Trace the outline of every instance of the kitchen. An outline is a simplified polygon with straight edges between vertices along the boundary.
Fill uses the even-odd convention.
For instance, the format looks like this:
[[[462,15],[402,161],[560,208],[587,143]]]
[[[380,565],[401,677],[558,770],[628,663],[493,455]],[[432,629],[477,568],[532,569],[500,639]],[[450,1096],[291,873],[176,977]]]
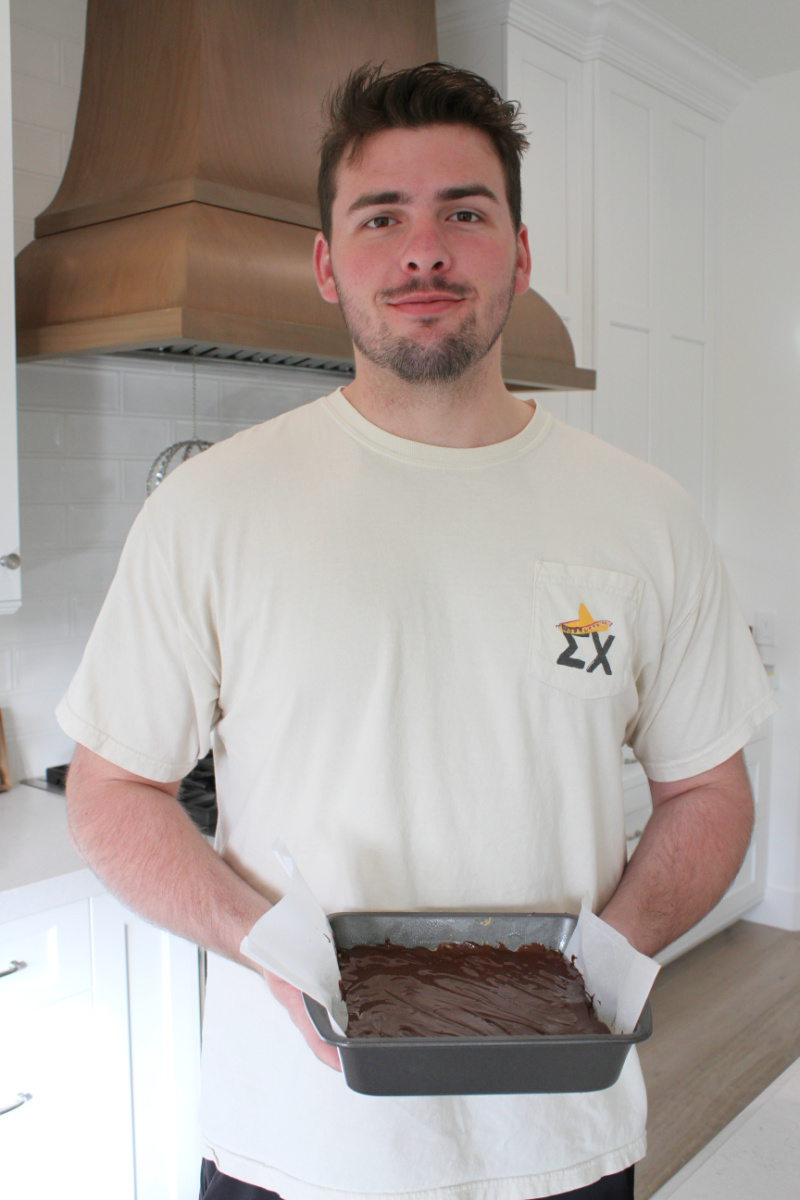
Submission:
[[[548,169],[548,189],[528,219],[542,252],[534,283],[567,320],[579,363],[598,367],[598,394],[572,393],[543,399],[558,413],[670,468],[698,499],[722,549],[749,621],[774,612],[773,644],[762,644],[780,687],[781,711],[773,721],[765,891],[757,919],[789,931],[800,926],[800,770],[796,737],[800,665],[790,617],[797,586],[798,487],[793,459],[800,436],[795,406],[798,367],[797,234],[798,167],[785,149],[794,145],[800,60],[788,32],[763,51],[754,31],[741,39],[758,60],[727,70],[683,35],[671,35],[631,4],[516,5],[505,43],[482,34],[482,5],[439,4],[441,53],[492,74],[508,46],[508,68],[570,122],[565,137],[545,129],[532,154]],[[147,472],[158,450],[192,434],[192,382],[188,367],[100,357],[20,366],[18,381],[24,606],[0,620],[0,696],[12,779],[35,777],[72,752],[50,715],[75,666],[114,567],[122,539],[142,500]],[[626,164],[621,147],[593,143],[584,130],[591,95],[620,96],[609,84],[608,68],[628,75],[626,106],[607,98],[598,108],[598,136],[609,129],[599,119],[615,103],[637,147],[639,111],[654,111],[653,124],[665,120],[650,93],[640,92],[643,77],[700,117],[686,117],[685,170],[696,187],[697,136],[708,134],[709,244],[694,252],[706,257],[700,285],[695,280],[696,263],[680,264],[686,279],[706,289],[709,311],[682,337],[683,358],[666,360],[665,240],[653,244],[661,310],[626,318],[616,303],[613,260],[620,255],[620,227],[602,217],[616,198],[607,162]],[[66,163],[79,86],[85,5],[21,0],[12,6],[17,251],[31,239],[34,217],[49,203]],[[199,364],[197,372],[198,433],[212,442],[329,389],[327,379],[270,368],[268,381],[257,368]],[[623,362],[634,363],[648,380],[650,401],[645,417],[633,398],[643,376],[620,376]],[[676,404],[693,437],[675,439],[667,417]],[[647,363],[631,330],[653,328],[653,354]],[[589,33],[606,35],[599,60],[585,49]],[[665,3],[650,5],[658,18],[696,6]],[[634,212],[628,227],[643,237],[640,213]],[[758,427],[744,406],[758,397]],[[775,7],[760,6],[759,30],[766,22]],[[663,181],[657,182],[654,205],[665,202]],[[615,340],[635,349],[617,359]],[[698,368],[696,347],[709,348]],[[719,17],[714,30],[734,25]],[[743,51],[729,44],[726,58]],[[482,59],[472,58],[477,38]]]

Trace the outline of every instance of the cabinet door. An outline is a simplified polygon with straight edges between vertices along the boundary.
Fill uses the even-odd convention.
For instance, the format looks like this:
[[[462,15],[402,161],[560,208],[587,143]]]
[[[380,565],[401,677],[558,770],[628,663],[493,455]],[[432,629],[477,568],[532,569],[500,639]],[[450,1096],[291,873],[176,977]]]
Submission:
[[[14,290],[12,147],[10,39],[9,0],[0,0],[0,615],[16,611],[21,601],[20,572],[14,564],[19,553],[18,480],[17,473],[16,380]]]
[[[605,63],[598,64],[595,80],[595,236],[596,256],[595,301],[598,385],[594,433],[669,472],[684,486],[701,509],[707,508],[710,471],[711,328],[709,258],[709,142],[714,123],[700,114]]]
[[[49,1200],[54,1196],[79,1194],[87,1200],[134,1200],[130,1105],[120,1114],[108,1092],[107,1014],[95,1004],[92,988],[92,960],[88,901],[81,901],[0,925],[0,1194],[33,1200]]]
[[[109,1099],[121,1110],[126,1102],[132,1112],[137,1200],[182,1200],[197,1193],[202,1148],[199,1124],[200,1030],[199,956],[197,946],[147,924],[107,894],[91,900],[96,1004],[108,1017],[107,1082]]]

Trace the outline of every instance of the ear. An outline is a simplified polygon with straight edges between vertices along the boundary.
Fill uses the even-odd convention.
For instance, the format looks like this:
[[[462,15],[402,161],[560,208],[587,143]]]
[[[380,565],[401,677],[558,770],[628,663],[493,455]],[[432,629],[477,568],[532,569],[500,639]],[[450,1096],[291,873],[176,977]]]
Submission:
[[[514,287],[514,295],[521,294],[527,291],[530,285],[531,259],[527,226],[521,225],[517,237],[517,260]]]
[[[316,234],[313,256],[313,267],[318,288],[323,299],[330,303],[338,303],[338,297],[331,263],[330,250],[328,243],[321,232]]]

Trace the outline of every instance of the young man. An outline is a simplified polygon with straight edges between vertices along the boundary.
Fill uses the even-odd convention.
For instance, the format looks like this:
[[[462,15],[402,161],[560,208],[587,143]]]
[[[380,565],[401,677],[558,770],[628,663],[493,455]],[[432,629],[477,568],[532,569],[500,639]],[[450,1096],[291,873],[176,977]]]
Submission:
[[[502,386],[499,339],[513,295],[527,288],[531,254],[519,210],[519,161],[525,145],[513,107],[471,74],[433,64],[390,76],[366,69],[353,76],[334,102],[319,175],[323,227],[313,261],[322,296],[341,305],[355,344],[356,378],[342,391],[239,435],[189,462],[148,501],[131,533],[111,592],[58,717],[79,745],[69,778],[69,811],[75,840],[108,887],[145,916],[210,948],[204,1047],[204,1196],[320,1200],[336,1197],[513,1200],[567,1194],[600,1200],[632,1195],[632,1164],[645,1152],[645,1096],[635,1052],[611,1089],[579,1095],[371,1098],[350,1092],[304,1015],[298,993],[242,958],[239,943],[284,886],[271,844],[282,833],[324,909],[426,909],[576,911],[589,890],[601,915],[649,955],[700,919],[732,880],[750,837],[752,802],[739,751],[775,703],[715,550],[683,492],[664,475],[517,399]],[[220,812],[215,853],[173,800],[179,781],[213,740]],[[650,778],[655,812],[627,868],[619,753],[631,744]]]

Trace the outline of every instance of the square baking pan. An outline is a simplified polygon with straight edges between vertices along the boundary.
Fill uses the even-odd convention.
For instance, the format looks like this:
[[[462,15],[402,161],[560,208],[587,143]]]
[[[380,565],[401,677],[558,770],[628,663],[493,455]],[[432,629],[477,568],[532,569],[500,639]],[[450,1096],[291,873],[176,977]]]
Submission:
[[[652,1016],[648,1000],[634,1032],[628,1035],[607,1034],[417,1037],[345,1037],[335,1033],[324,1007],[304,995],[306,1010],[321,1039],[337,1048],[347,1086],[360,1093],[385,1096],[584,1092],[606,1089],[617,1080],[631,1045],[645,1040],[652,1034]],[[569,914],[386,912],[348,912],[329,916],[337,950],[360,945],[378,945],[388,940],[395,945],[435,947],[445,942],[470,942],[514,948],[535,942],[563,952],[578,918]]]

